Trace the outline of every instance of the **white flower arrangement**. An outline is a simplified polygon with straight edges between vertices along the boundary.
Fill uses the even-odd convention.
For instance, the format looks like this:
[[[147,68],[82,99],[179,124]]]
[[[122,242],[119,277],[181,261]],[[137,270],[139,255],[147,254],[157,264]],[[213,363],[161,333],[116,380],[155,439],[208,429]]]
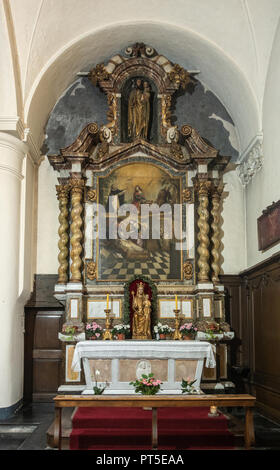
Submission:
[[[128,333],[130,329],[130,325],[128,324],[118,324],[114,326],[112,330],[112,334],[115,335],[123,333],[124,334]]]
[[[157,325],[155,325],[153,329],[155,334],[165,334],[167,335],[172,333],[175,330],[168,325],[167,324],[163,325],[162,323],[158,322]]]

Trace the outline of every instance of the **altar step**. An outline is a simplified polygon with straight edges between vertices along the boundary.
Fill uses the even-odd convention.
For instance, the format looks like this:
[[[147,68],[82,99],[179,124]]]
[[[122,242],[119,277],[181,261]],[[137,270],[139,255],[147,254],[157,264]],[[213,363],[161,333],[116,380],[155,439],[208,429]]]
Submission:
[[[73,429],[70,438],[70,450],[122,450],[151,449],[151,429],[152,411],[134,408],[78,408],[72,420]],[[168,408],[160,408],[158,412],[158,419],[159,449],[204,449],[229,449],[234,447],[235,443],[234,437],[228,430],[228,420],[222,413],[217,417],[208,417],[208,408],[188,408],[184,409]]]
[[[152,411],[148,409],[132,408],[110,408],[103,407],[99,408],[79,408],[73,416],[72,421],[73,429],[85,429],[103,428],[105,423],[107,428],[116,429],[151,429],[152,415]],[[160,408],[158,411],[158,425],[159,429],[166,429],[170,430],[170,419],[176,429],[181,428],[185,430],[191,429],[192,431],[196,429],[201,430],[222,430],[227,429],[227,421],[222,414],[213,418],[208,418],[208,409],[202,407],[198,408],[166,408]]]

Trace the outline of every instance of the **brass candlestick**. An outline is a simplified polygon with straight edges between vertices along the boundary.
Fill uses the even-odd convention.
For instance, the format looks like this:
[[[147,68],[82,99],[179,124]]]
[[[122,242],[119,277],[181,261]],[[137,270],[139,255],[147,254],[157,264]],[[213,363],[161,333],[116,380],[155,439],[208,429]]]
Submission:
[[[106,313],[106,317],[105,330],[103,334],[103,340],[112,340],[113,338],[111,331],[110,332],[111,320],[110,315],[111,309],[105,309],[104,312]]]
[[[180,340],[182,339],[182,335],[179,329],[180,325],[180,321],[179,314],[180,310],[179,309],[175,309],[174,311],[175,315],[175,330],[173,336],[173,340]]]

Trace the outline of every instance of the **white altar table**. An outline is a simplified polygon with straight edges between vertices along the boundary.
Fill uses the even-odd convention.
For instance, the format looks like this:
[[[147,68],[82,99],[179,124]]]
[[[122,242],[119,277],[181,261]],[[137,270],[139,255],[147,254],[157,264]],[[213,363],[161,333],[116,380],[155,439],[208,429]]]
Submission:
[[[162,380],[161,392],[176,393],[181,393],[181,380],[189,377],[197,382],[193,385],[199,391],[204,361],[206,367],[214,368],[216,364],[211,344],[207,342],[193,341],[150,341],[126,340],[124,341],[86,341],[78,342],[73,355],[72,370],[76,372],[81,372],[81,360],[83,365],[86,383],[86,387],[82,394],[92,394],[94,383],[94,371],[98,370],[98,382],[108,382],[109,384],[104,393],[134,393],[134,387],[128,384],[143,373],[153,372],[156,378]]]

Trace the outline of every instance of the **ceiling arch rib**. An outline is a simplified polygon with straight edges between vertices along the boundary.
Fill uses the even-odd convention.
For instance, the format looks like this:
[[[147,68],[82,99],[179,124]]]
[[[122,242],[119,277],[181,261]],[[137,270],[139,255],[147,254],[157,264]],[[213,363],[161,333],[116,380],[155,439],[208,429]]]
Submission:
[[[69,43],[54,55],[45,66],[34,82],[25,105],[25,119],[39,145],[43,142],[43,130],[50,112],[58,99],[69,85],[74,81],[78,72],[86,70],[100,62],[105,62],[112,56],[136,41],[149,44],[171,60],[180,64],[186,69],[200,69],[199,80],[219,98],[226,108],[235,123],[240,141],[240,151],[244,150],[260,129],[260,119],[257,101],[253,91],[245,76],[235,62],[213,43],[192,31],[171,24],[154,22],[115,23],[99,30],[91,31]],[[186,124],[189,118],[186,114]]]

